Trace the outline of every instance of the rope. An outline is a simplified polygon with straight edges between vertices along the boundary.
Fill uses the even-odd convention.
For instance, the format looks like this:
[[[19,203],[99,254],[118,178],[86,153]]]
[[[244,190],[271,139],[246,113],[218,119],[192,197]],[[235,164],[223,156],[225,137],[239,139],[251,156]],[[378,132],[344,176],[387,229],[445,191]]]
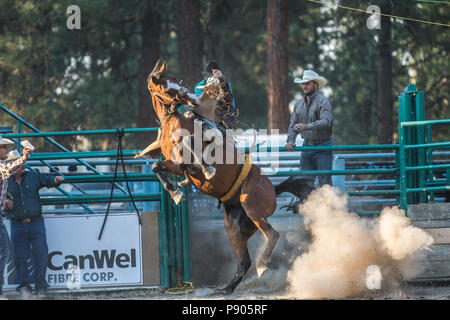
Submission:
[[[111,187],[110,198],[108,203],[107,210],[105,215],[100,233],[98,239],[99,240],[101,239],[102,235],[106,222],[109,213],[110,207],[112,201],[115,184],[117,176],[118,162],[120,156],[123,171],[127,189],[129,195],[134,208],[137,214],[139,223],[141,226],[141,220],[139,211],[136,205],[131,191],[130,190],[127,177],[123,156],[122,139],[125,134],[123,127],[121,130],[117,129],[116,135],[118,138],[118,143],[116,161],[113,181]]]
[[[415,0],[418,2],[422,2],[435,3],[446,4],[450,4],[450,1],[442,1],[426,0]]]
[[[195,289],[195,288],[192,282],[188,281],[183,281],[184,285],[182,287],[178,287],[170,288],[166,290],[165,291],[166,294],[174,295],[187,294],[194,291]]]
[[[407,20],[417,22],[435,25],[439,26],[450,27],[450,24],[438,23],[439,22],[428,21],[398,16],[380,13],[374,12],[369,12],[366,10],[350,7],[323,1],[313,0],[304,0],[311,2],[329,6],[334,7],[343,8],[341,9],[351,10],[372,15],[373,14],[389,17],[403,20]]]

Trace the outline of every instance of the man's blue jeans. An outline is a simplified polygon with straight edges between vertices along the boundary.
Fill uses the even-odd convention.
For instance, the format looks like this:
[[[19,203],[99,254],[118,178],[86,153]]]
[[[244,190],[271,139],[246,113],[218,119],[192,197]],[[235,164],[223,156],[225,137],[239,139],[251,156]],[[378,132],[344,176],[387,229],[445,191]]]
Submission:
[[[3,284],[3,280],[4,270],[8,260],[9,254],[9,239],[6,228],[3,222],[3,220],[0,216],[0,291],[1,291]]]
[[[332,150],[326,150],[322,151],[301,151],[300,170],[304,171],[317,170],[332,170],[333,156]],[[331,175],[320,175],[318,177],[319,185],[322,186],[326,184],[332,185],[332,179]],[[333,146],[331,139],[330,141],[317,146]],[[304,142],[303,146],[312,146],[305,143]]]
[[[35,274],[35,287],[37,291],[47,289],[48,285],[45,278],[47,269],[48,255],[48,250],[44,220],[42,217],[25,224],[19,222],[11,221],[11,239],[14,250],[15,258],[15,265],[20,287],[29,286],[31,281],[27,263],[28,253],[31,252]]]

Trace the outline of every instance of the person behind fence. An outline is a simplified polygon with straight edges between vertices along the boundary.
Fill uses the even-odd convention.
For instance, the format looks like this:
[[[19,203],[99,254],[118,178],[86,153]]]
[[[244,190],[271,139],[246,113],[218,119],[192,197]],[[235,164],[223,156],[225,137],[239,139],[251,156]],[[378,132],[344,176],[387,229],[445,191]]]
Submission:
[[[42,206],[39,194],[39,190],[44,187],[50,188],[59,186],[64,179],[62,176],[29,171],[25,171],[25,166],[22,166],[13,176],[8,179],[8,199],[6,200],[7,218],[11,220],[11,239],[15,255],[15,265],[19,283],[17,290],[22,293],[31,293],[31,280],[27,261],[28,253],[30,253],[33,260],[35,284],[36,296],[46,296],[48,284],[45,279],[47,268],[48,254],[48,250],[44,220],[42,216]]]
[[[21,168],[21,167],[27,160],[32,153],[32,149],[25,148],[23,152],[23,156],[11,161],[6,161],[8,158],[8,147],[14,145],[14,142],[0,136],[0,175],[1,179],[0,184],[0,214],[1,212],[0,221],[0,296],[2,296],[3,279],[4,271],[9,255],[9,239],[5,225],[4,225],[2,216],[5,209],[8,189],[8,178]]]
[[[295,140],[299,132],[304,140],[303,146],[332,146],[332,127],[333,119],[331,102],[318,90],[326,85],[327,80],[311,70],[305,70],[302,79],[296,78],[293,82],[301,84],[304,94],[304,98],[296,102],[293,112],[291,116],[287,136],[286,149],[291,152],[295,146]],[[332,150],[322,150],[318,151],[301,151],[300,170],[332,170]],[[318,180],[320,186],[327,184],[332,185],[332,180],[331,175],[319,175]]]

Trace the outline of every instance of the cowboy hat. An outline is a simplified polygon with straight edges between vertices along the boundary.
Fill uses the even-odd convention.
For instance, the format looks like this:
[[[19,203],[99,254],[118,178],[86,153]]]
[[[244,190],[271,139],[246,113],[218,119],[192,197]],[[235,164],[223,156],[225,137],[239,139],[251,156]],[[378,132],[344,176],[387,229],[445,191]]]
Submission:
[[[307,82],[310,81],[314,81],[318,82],[320,88],[324,87],[327,83],[327,80],[324,78],[320,76],[315,72],[312,70],[305,70],[303,73],[303,79],[297,78],[294,79],[294,83],[298,83],[302,84]]]
[[[7,155],[7,158],[5,160],[6,162],[13,161],[14,161],[20,158],[21,156],[21,154],[16,150],[12,150],[14,151],[10,151]]]
[[[210,61],[205,65],[204,70],[202,73],[204,77],[211,77],[212,75],[212,70],[215,69],[219,70],[220,68],[216,61]]]
[[[16,144],[11,140],[6,138],[3,138],[1,135],[0,137],[0,145]]]

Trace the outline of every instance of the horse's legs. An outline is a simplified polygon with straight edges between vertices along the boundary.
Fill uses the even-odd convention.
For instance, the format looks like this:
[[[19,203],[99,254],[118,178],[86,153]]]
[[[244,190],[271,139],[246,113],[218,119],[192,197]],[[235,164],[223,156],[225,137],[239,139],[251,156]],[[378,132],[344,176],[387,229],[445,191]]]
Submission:
[[[261,175],[258,170],[254,167],[243,185],[241,191],[240,200],[241,204],[249,218],[262,233],[265,239],[266,243],[264,250],[261,257],[256,266],[258,277],[260,277],[267,271],[273,249],[279,237],[279,233],[268,223],[267,218],[274,212],[276,205],[276,197],[274,188],[267,176]]]
[[[184,136],[182,142],[183,146],[191,153],[194,158],[195,162],[193,162],[199,164],[206,179],[209,180],[213,178],[216,172],[216,169],[211,165],[207,165],[204,161],[203,156],[202,154],[198,155],[192,148],[192,146],[195,142],[193,143],[194,136]],[[196,143],[202,143],[202,141],[198,142]]]
[[[248,251],[247,245],[248,239],[258,230],[254,224],[247,216],[242,207],[224,204],[225,209],[224,222],[233,253],[234,253],[237,265],[237,270],[234,276],[228,285],[223,289],[218,290],[217,293],[231,294],[240,282],[252,264]]]
[[[266,243],[264,250],[260,259],[257,264],[256,269],[259,278],[267,271],[273,249],[275,246],[279,237],[279,233],[269,224],[265,218],[260,218],[253,220],[253,222],[259,230],[263,233]]]
[[[179,175],[179,170],[184,173],[181,169],[170,161],[166,160],[162,162],[155,162],[152,166],[152,170],[158,178],[166,191],[168,191],[172,198],[174,202],[178,205],[182,198],[183,193],[180,189],[175,189],[172,183],[168,181],[167,177],[161,172],[164,171]]]

